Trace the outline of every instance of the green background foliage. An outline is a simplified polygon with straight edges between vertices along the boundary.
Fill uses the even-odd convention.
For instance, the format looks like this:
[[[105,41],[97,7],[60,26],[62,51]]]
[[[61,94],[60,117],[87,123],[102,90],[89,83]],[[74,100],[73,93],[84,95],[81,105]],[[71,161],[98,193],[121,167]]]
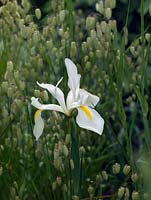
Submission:
[[[150,199],[151,193],[151,184],[149,178],[150,172],[151,116],[151,79],[150,75],[151,69],[151,54],[150,16],[148,11],[151,1],[117,1],[116,6],[110,5],[109,1],[58,1],[54,0],[48,1],[31,1],[31,4],[26,0],[20,2],[3,0],[1,4],[0,11],[0,78],[1,82],[0,89],[0,132],[0,199],[34,199],[50,199],[57,200],[61,198],[65,200],[72,199]],[[102,136],[78,127],[65,116],[59,113],[46,111],[42,115],[45,121],[45,130],[37,143],[33,135],[34,117],[35,108],[31,106],[31,97],[36,96],[43,104],[56,103],[50,94],[36,85],[36,81],[54,84],[54,86],[63,75],[63,80],[59,86],[67,94],[68,90],[64,59],[69,56],[76,64],[81,77],[81,87],[98,96],[100,101],[96,109],[104,119],[105,125]],[[41,18],[35,13],[36,7],[41,9]],[[99,7],[102,2],[103,10],[96,9],[96,3]],[[76,133],[79,137],[79,141],[72,133]]]

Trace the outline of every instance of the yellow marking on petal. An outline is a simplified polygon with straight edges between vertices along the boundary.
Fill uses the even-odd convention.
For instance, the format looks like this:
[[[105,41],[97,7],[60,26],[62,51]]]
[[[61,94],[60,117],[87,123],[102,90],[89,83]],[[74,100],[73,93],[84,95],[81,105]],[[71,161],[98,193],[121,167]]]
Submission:
[[[92,115],[90,111],[87,107],[82,105],[82,106],[79,107],[86,115],[91,121],[92,119]]]
[[[34,115],[34,120],[35,122],[39,114],[42,110],[37,110]]]

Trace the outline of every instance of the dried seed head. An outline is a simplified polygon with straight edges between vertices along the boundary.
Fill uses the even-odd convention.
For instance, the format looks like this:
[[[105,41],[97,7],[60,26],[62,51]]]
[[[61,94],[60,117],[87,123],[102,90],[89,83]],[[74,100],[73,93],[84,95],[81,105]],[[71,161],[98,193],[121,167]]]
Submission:
[[[118,174],[120,171],[121,167],[119,163],[115,163],[112,167],[113,174]]]
[[[120,187],[118,190],[118,197],[121,198],[123,197],[125,190],[125,188],[124,187]]]
[[[112,15],[112,11],[111,8],[106,8],[105,11],[105,16],[107,19],[108,21],[110,19]]]
[[[138,179],[138,175],[135,173],[131,175],[131,178],[134,183],[136,183]]]
[[[8,61],[7,64],[7,70],[9,73],[13,71],[13,62],[12,61]]]
[[[89,29],[93,29],[95,25],[95,17],[88,16],[86,20],[86,28]]]
[[[131,169],[131,167],[130,166],[126,164],[123,169],[123,171],[124,175],[128,175]]]
[[[106,171],[102,171],[102,178],[107,181],[108,179],[108,175]]]
[[[63,22],[65,19],[66,15],[66,11],[65,10],[61,10],[59,14],[60,21]]]
[[[4,167],[0,166],[0,177],[3,173],[3,168]]]
[[[129,200],[130,193],[128,188],[126,186],[125,191],[125,198],[128,200]]]
[[[56,183],[60,186],[62,182],[62,181],[61,177],[57,177],[56,179]]]
[[[63,153],[65,157],[68,157],[69,153],[68,149],[66,145],[63,145]]]
[[[91,194],[89,195],[94,194],[94,188],[91,186],[88,187],[88,193]]]
[[[79,200],[79,197],[77,195],[73,195],[75,196],[72,196],[72,200]]]
[[[36,10],[35,8],[35,15],[38,20],[41,19],[41,11],[38,7]]]
[[[151,38],[151,34],[150,33],[146,33],[145,36],[145,40],[146,38],[147,42],[150,42]]]
[[[52,184],[52,190],[55,191],[56,189],[56,185],[57,185],[55,180]]]
[[[100,3],[96,3],[96,11],[102,14],[104,13],[104,8],[103,1],[98,2]]]
[[[132,193],[132,200],[139,200],[140,199],[139,194],[138,192],[134,191]]]
[[[149,13],[151,17],[151,4],[150,2],[149,9]]]

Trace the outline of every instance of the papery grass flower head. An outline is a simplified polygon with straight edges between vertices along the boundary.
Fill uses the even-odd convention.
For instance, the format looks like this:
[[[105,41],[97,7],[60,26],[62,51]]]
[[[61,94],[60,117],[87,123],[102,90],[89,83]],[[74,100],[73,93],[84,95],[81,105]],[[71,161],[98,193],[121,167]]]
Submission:
[[[65,61],[68,77],[68,85],[69,89],[70,89],[68,93],[65,101],[64,93],[62,91],[58,86],[60,82],[61,82],[63,78],[60,79],[56,86],[55,86],[51,84],[46,84],[37,82],[38,85],[42,88],[48,90],[54,97],[58,102],[59,105],[55,104],[41,104],[38,99],[39,98],[32,97],[31,100],[31,104],[38,109],[35,113],[34,118],[35,123],[33,133],[36,138],[36,140],[38,140],[42,133],[44,128],[44,122],[41,116],[41,114],[44,110],[48,110],[57,111],[63,113],[68,116],[71,116],[74,109],[77,109],[78,112],[76,118],[76,122],[79,126],[80,127],[97,133],[100,135],[102,134],[104,125],[104,121],[102,117],[100,115],[94,108],[97,104],[99,101],[99,97],[90,93],[85,90],[80,88],[80,80],[81,76],[82,75],[78,74],[76,65],[68,58],[66,58]]]

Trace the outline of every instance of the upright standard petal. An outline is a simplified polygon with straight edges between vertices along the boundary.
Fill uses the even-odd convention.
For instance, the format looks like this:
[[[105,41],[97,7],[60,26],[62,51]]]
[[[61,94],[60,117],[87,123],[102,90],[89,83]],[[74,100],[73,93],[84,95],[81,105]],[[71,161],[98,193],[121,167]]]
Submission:
[[[91,107],[95,107],[99,101],[99,97],[90,93],[83,89],[80,89],[79,93],[79,97],[81,101],[82,106],[83,105],[86,105]]]
[[[57,100],[63,109],[66,111],[66,107],[65,103],[64,94],[61,89],[58,88],[58,87],[51,84],[47,84],[41,83],[41,84],[37,82],[38,85],[43,88],[48,90]],[[60,79],[59,82],[60,84]]]
[[[68,85],[71,90],[72,90],[74,97],[75,98],[77,98],[78,92],[80,85],[80,81],[81,75],[79,74],[78,73],[76,65],[68,58],[66,58],[65,61],[67,71],[68,77]]]
[[[38,140],[42,133],[44,128],[44,124],[43,120],[41,116],[41,112],[43,112],[41,110],[37,110],[35,113],[34,118],[35,123],[33,133],[36,139],[37,140]]]
[[[82,128],[93,131],[99,134],[100,135],[102,134],[104,125],[104,121],[103,119],[96,110],[93,109],[86,106],[80,106],[78,109],[78,114],[76,118],[76,121],[78,125]]]
[[[32,105],[38,109],[41,110],[49,110],[58,111],[64,113],[64,111],[61,106],[54,104],[48,104],[44,105],[46,104],[41,104],[38,100],[38,98],[32,97],[31,100],[31,105]]]

